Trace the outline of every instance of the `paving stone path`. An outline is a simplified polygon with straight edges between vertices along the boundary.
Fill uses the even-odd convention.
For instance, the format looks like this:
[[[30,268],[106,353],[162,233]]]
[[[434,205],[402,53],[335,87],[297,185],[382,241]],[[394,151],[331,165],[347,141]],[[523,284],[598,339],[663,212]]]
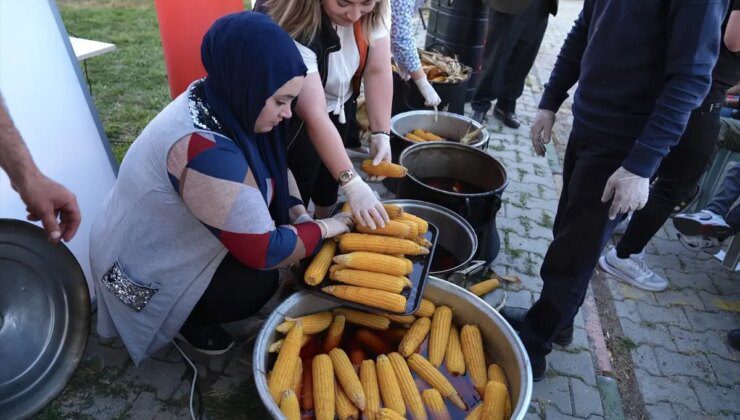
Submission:
[[[672,227],[665,226],[647,248],[647,263],[671,281],[671,289],[661,293],[642,292],[597,272],[594,281],[605,282],[613,299],[623,334],[620,340],[629,348],[646,414],[653,419],[693,418],[738,418],[740,414],[740,354],[725,345],[725,332],[740,325],[740,294],[738,290],[738,274],[725,271],[712,257],[686,252],[676,240]],[[571,121],[569,101],[558,115],[555,152],[543,158],[534,155],[528,136],[528,125],[534,115],[541,92],[561,44],[581,6],[580,1],[562,0],[557,18],[551,18],[547,34],[517,110],[524,123],[518,131],[503,127],[495,120],[488,121],[491,139],[488,151],[505,165],[510,179],[497,220],[502,240],[502,251],[492,267],[500,274],[515,274],[522,279],[521,285],[507,285],[508,305],[528,307],[538,296],[542,283],[538,275],[540,265],[552,237],[551,230],[560,188],[560,163]],[[92,333],[83,361],[68,387],[38,418],[162,418],[187,418],[192,374],[175,348],[170,346],[137,367],[133,366],[120,340],[102,340]],[[549,371],[545,379],[535,385],[527,419],[588,419],[611,418],[600,393],[601,372],[597,371],[593,347],[586,332],[583,315],[579,313],[575,321],[575,340],[568,348],[557,347],[548,358]],[[288,284],[260,314],[248,320],[226,326],[237,339],[236,347],[225,356],[205,358],[185,349],[199,370],[198,388],[206,418],[237,418],[260,419],[268,418],[254,388],[251,366],[252,346],[260,325],[269,312],[291,289]],[[378,192],[384,197],[391,196],[381,185]],[[418,38],[423,45],[423,32]]]

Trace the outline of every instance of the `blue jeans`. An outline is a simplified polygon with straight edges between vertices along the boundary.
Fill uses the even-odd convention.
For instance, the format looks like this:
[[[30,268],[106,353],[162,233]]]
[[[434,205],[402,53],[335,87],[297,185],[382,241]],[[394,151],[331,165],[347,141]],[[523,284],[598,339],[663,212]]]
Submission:
[[[721,216],[724,216],[725,220],[731,227],[734,233],[740,232],[740,205],[731,208],[734,203],[740,198],[740,164],[734,164],[728,171],[718,191],[715,195],[712,201],[708,204],[707,209]]]

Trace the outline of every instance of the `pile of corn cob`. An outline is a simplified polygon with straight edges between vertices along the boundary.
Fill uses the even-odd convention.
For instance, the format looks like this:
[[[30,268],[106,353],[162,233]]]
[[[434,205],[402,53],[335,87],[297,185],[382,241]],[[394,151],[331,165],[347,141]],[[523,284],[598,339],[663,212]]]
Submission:
[[[304,281],[311,286],[316,286],[323,282],[328,273],[333,284],[323,287],[321,291],[342,299],[363,304],[390,312],[401,313],[406,311],[407,299],[400,293],[413,285],[407,276],[413,271],[413,263],[406,256],[428,255],[431,244],[424,236],[428,230],[428,223],[419,217],[406,213],[398,205],[383,205],[391,219],[384,227],[373,229],[356,224],[356,232],[343,234],[337,242],[330,240],[326,241],[304,273]],[[349,206],[345,205],[341,211],[350,211]],[[341,252],[338,256],[337,249]]]
[[[487,366],[480,329],[474,324],[466,324],[459,330],[453,319],[452,309],[447,306],[436,306],[425,298],[418,311],[411,316],[379,315],[343,308],[312,314],[295,319],[289,318],[276,329],[288,336],[270,346],[270,351],[279,353],[268,379],[268,385],[273,398],[289,420],[315,416],[316,420],[349,419],[389,419],[409,418],[438,420],[455,418],[476,419],[508,419],[513,412],[506,378],[500,366],[494,363]],[[342,345],[351,347],[353,342],[360,342],[365,348],[346,348],[349,356]],[[309,340],[312,344],[301,348]],[[353,332],[348,328],[360,328]]]
[[[439,136],[429,131],[418,128],[415,128],[407,133],[405,136],[406,139],[413,142],[442,141],[446,141],[447,139]],[[483,127],[471,130],[472,127],[469,127],[465,134],[458,138],[459,143],[466,145],[477,139]]]

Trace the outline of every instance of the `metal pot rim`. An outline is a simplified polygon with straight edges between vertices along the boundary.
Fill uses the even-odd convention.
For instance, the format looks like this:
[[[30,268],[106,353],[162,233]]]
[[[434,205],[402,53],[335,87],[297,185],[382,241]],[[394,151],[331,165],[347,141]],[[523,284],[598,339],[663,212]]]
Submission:
[[[424,115],[435,116],[435,115],[448,117],[466,122],[472,125],[475,129],[483,127],[481,139],[471,143],[480,146],[487,144],[490,135],[483,125],[472,119],[464,115],[445,111],[423,110],[412,110],[410,111],[402,112],[395,115],[391,118],[390,125],[392,134],[399,139],[404,142],[411,145],[422,144],[433,144],[437,143],[448,144],[461,144],[453,141],[418,143],[406,139],[404,134],[399,133],[395,129],[396,123],[401,119],[411,116]]]

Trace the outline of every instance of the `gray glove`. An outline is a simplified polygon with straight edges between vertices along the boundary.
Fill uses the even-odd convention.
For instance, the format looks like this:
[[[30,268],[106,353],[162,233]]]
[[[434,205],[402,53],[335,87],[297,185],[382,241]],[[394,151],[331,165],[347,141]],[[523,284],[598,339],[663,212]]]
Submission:
[[[618,214],[638,210],[644,207],[648,199],[649,191],[649,179],[634,174],[620,166],[610,177],[607,181],[602,197],[601,201],[605,203],[613,198],[611,206],[609,210],[609,219],[614,220]]]
[[[545,145],[550,142],[555,119],[555,113],[552,111],[543,109],[539,109],[531,126],[530,130],[532,145],[537,155],[541,156],[545,156]]]

